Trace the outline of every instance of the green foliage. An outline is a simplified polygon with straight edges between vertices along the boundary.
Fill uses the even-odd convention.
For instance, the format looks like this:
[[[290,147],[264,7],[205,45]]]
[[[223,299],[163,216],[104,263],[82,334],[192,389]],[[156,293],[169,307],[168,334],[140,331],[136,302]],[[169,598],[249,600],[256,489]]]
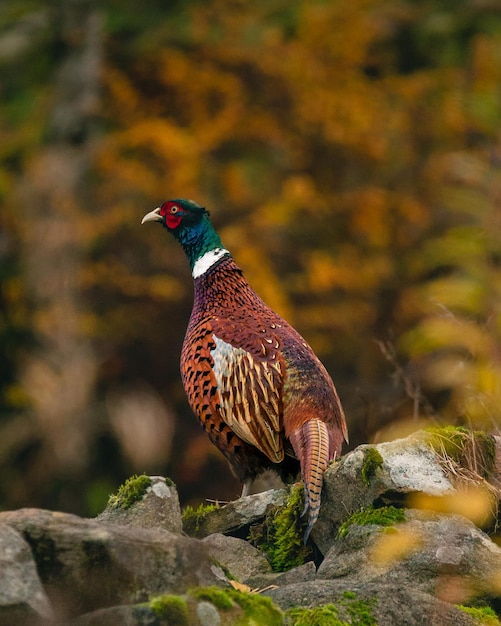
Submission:
[[[151,483],[151,479],[145,475],[134,475],[127,479],[125,483],[120,486],[116,494],[110,495],[107,506],[111,508],[115,508],[128,509],[136,502],[142,499]]]
[[[140,228],[139,218],[172,191],[208,205],[223,239],[260,295],[299,329],[331,372],[343,399],[357,379],[364,400],[350,410],[351,420],[366,441],[385,424],[431,415],[486,431],[496,423],[501,399],[499,303],[501,294],[498,133],[501,126],[499,87],[501,83],[501,18],[495,2],[401,1],[396,8],[385,0],[357,3],[271,0],[251,3],[154,1],[146,12],[138,0],[104,0],[98,5],[105,22],[94,38],[76,31],[93,7],[92,3],[51,3],[41,0],[4,0],[0,17],[2,89],[0,108],[0,222],[0,495],[5,508],[27,504],[90,513],[82,489],[104,474],[114,483],[126,472],[146,469],[127,436],[116,437],[108,415],[101,415],[111,393],[147,380],[170,406],[164,445],[153,436],[146,457],[157,472],[163,467],[196,502],[218,484],[218,498],[233,499],[236,483],[207,445],[195,444],[199,426],[188,415],[179,379],[177,355],[192,300],[189,272],[180,253],[160,229]],[[74,384],[85,420],[69,409],[54,420],[43,414],[43,400],[73,392],[67,381],[79,353],[89,354],[87,387]],[[72,75],[73,102],[90,102],[88,123],[100,129],[89,141],[60,98],[62,78]],[[58,151],[67,150],[89,165],[83,178],[70,166],[53,190],[49,175]],[[70,265],[57,253],[44,274],[40,263],[29,263],[33,249],[49,261],[64,231],[74,233],[62,252],[80,250]],[[95,59],[101,82],[92,94],[82,94],[89,74],[77,65],[81,59]],[[82,443],[82,456],[53,453],[65,447],[69,431]],[[54,121],[62,119],[72,138],[65,147],[53,135]],[[396,360],[389,363],[374,341],[392,339]],[[57,266],[72,267],[73,287],[53,275]],[[74,329],[78,351],[61,341],[61,329]],[[59,358],[52,358],[51,345],[66,345]],[[82,54],[81,44],[94,41],[94,49]],[[24,194],[39,184],[34,202]],[[37,364],[28,377],[26,362]],[[38,471],[39,481],[25,479]]]
[[[406,518],[404,509],[397,508],[392,506],[378,508],[368,507],[351,515],[338,529],[338,537],[342,538],[346,536],[349,530],[350,526],[355,525],[365,526],[366,525],[376,525],[386,527],[399,523],[405,522]]]
[[[356,594],[352,592],[346,591],[341,599],[334,604],[329,604],[310,609],[297,607],[290,609],[286,612],[287,623],[291,626],[377,626],[377,622],[373,614],[375,601],[368,601],[358,600]]]
[[[251,528],[250,540],[264,553],[274,572],[283,572],[304,563],[310,552],[303,542],[303,534],[306,523],[301,517],[304,506],[303,497],[303,484],[298,484],[292,487],[286,504],[269,512],[263,524],[255,526]]]
[[[457,608],[466,613],[478,621],[479,626],[499,626],[500,622],[498,617],[495,611],[490,607],[470,607],[461,605],[457,605]]]
[[[383,458],[377,449],[373,447],[366,450],[362,467],[361,474],[363,482],[368,486],[370,483],[372,478],[376,475],[377,469],[382,467],[383,463]]]
[[[190,626],[189,613],[186,599],[180,596],[172,595],[166,595],[162,596],[156,597],[149,601],[148,605],[157,618],[165,620],[171,626]]]

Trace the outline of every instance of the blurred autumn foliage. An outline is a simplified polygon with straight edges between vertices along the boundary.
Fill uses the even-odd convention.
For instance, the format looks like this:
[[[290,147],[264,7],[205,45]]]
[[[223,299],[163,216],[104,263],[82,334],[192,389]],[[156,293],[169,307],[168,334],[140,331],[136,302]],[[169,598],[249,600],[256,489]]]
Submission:
[[[185,256],[163,229],[139,225],[142,216],[167,198],[190,197],[208,207],[224,241],[257,291],[310,341],[336,382],[350,424],[351,444],[392,437],[428,422],[463,424],[498,431],[501,394],[501,5],[495,0],[255,0],[184,0],[140,2],[136,0],[3,0],[0,16],[0,507],[35,505],[89,514],[96,513],[119,482],[132,472],[167,474],[178,484],[183,502],[236,497],[239,486],[190,413],[180,383],[178,360],[193,293]]]

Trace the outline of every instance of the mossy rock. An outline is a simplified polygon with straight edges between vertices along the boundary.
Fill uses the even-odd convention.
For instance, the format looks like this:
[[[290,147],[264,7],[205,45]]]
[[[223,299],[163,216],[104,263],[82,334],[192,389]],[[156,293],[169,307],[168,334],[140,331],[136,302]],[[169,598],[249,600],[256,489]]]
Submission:
[[[405,510],[391,506],[377,508],[368,507],[351,515],[339,528],[338,533],[339,538],[345,537],[349,530],[350,526],[355,525],[363,526],[370,525],[375,525],[385,527],[389,527],[406,521]]]
[[[372,480],[377,474],[377,470],[383,466],[383,458],[379,451],[374,447],[369,447],[365,452],[364,458],[361,471],[362,480],[366,486],[369,486]]]
[[[185,597],[173,595],[166,595],[153,598],[148,604],[149,607],[154,614],[160,621],[165,620],[171,626],[190,626],[190,616],[187,602]]]
[[[302,516],[304,508],[303,491],[303,484],[297,484],[292,487],[286,504],[269,512],[263,523],[252,526],[249,539],[253,545],[260,549],[270,564],[273,572],[284,572],[300,565],[304,564],[310,554],[310,549],[304,545],[303,537],[307,522]]]
[[[180,596],[172,594],[153,598],[147,603],[139,605],[138,609],[145,610],[153,614],[155,621],[146,623],[156,623],[162,626],[188,626],[192,624],[205,623],[200,614],[203,610],[203,605],[212,605],[211,611],[213,622],[225,626],[284,626],[284,616],[281,610],[274,605],[270,598],[257,594],[241,592],[231,588],[206,587],[208,588],[193,588],[186,595]]]
[[[151,477],[144,475],[135,475],[126,480],[125,483],[120,486],[116,494],[111,495],[108,500],[107,507],[112,508],[128,509],[135,503],[142,499],[151,485]]]
[[[342,598],[334,604],[329,604],[313,608],[295,608],[289,609],[286,613],[286,623],[290,626],[351,626],[355,624],[358,626],[379,626],[374,614],[375,600],[369,601],[360,600],[354,592],[349,591],[345,591]]]
[[[197,508],[186,506],[182,513],[183,531],[190,536],[196,537],[199,535],[200,529],[206,517],[216,510],[220,508],[218,504],[202,504]]]
[[[479,626],[499,626],[501,622],[500,622],[498,617],[496,613],[492,608],[487,606],[483,607],[471,607],[460,605],[456,605],[458,609],[466,613],[476,620],[478,621]]]

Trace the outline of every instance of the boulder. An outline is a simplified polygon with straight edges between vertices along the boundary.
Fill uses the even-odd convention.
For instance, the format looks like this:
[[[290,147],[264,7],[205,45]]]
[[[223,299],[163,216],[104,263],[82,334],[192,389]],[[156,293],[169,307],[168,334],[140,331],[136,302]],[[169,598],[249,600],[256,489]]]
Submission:
[[[406,439],[372,446],[362,445],[329,467],[325,475],[321,512],[309,546],[303,547],[301,530],[302,488],[272,490],[227,504],[184,511],[184,530],[203,539],[182,535],[176,486],[164,478],[140,476],[127,481],[98,519],[88,520],[70,514],[31,509],[0,513],[0,623],[25,625],[130,626],[185,624],[196,626],[229,626],[235,623],[274,626],[333,623],[396,626],[428,624],[432,626],[468,626],[497,623],[491,607],[501,607],[501,548],[478,526],[494,522],[500,487],[501,439],[454,428],[433,434],[419,433]],[[466,610],[459,603],[475,606]]]
[[[494,491],[497,473],[495,461],[495,438],[487,435],[478,436],[478,446],[473,436],[462,430],[447,429],[433,433],[421,431],[406,438],[374,445],[361,445],[328,468],[325,473],[320,514],[311,534],[313,540],[324,556],[334,542],[340,525],[353,513],[367,507],[394,504],[398,506],[408,506],[414,499],[426,496],[437,504],[440,498],[454,497],[461,493],[461,487],[456,479],[466,475],[468,485],[478,484]],[[473,468],[461,466],[469,464],[467,451],[473,446],[470,457],[482,459],[489,456],[485,449],[493,456],[484,463],[490,467]],[[456,460],[448,455],[447,451],[457,456]],[[488,484],[484,477],[490,477],[492,485]],[[467,515],[467,506],[461,511]]]
[[[355,523],[349,526],[345,535],[337,539],[318,569],[317,579],[350,579],[358,584],[365,583],[376,583],[410,588],[432,594],[443,600],[458,604],[466,604],[472,597],[501,595],[501,549],[484,533],[462,516],[437,514],[432,512],[405,509],[406,521],[389,527],[384,527],[374,524],[359,525]]]
[[[219,563],[235,578],[241,582],[245,582],[250,578],[256,575],[270,573],[272,569],[265,557],[261,554],[259,550],[244,540],[216,533],[208,536],[202,542],[207,548],[209,554]]]
[[[0,524],[0,623],[35,624],[42,620],[47,620],[52,617],[52,609],[37,572],[30,547],[18,531],[6,524]]]
[[[347,580],[342,579],[333,581],[321,580],[294,584],[263,592],[285,611],[297,609],[298,607],[309,608],[313,610],[308,622],[306,618],[300,623],[320,624],[325,623],[365,624],[373,626],[479,626],[479,622],[455,606],[411,587],[378,583],[359,583],[353,579]],[[322,607],[334,605],[329,622],[326,618],[322,623]]]
[[[120,498],[120,493],[110,498],[110,502],[104,511],[97,517],[99,521],[123,525],[147,528],[158,528],[181,534],[182,526],[181,513],[178,494],[175,485],[170,481],[163,477],[158,476],[148,477],[143,476],[132,479],[132,483],[143,478],[150,482],[144,487],[144,491],[132,502]]]
[[[41,580],[58,616],[73,615],[115,604],[134,603],[146,600],[151,596],[166,593],[180,593],[192,586],[227,585],[226,577],[220,568],[214,564],[205,545],[197,540],[180,536],[165,530],[107,524],[93,520],[86,520],[70,514],[34,509],[22,509],[17,511],[0,513],[0,524],[6,524],[22,535],[31,547]]]
[[[250,525],[263,519],[270,510],[285,504],[288,497],[288,489],[274,489],[269,491],[251,495],[228,503],[222,506],[206,507],[206,511],[190,511],[189,515],[183,514],[183,529],[189,536],[201,538],[217,533],[247,536]]]

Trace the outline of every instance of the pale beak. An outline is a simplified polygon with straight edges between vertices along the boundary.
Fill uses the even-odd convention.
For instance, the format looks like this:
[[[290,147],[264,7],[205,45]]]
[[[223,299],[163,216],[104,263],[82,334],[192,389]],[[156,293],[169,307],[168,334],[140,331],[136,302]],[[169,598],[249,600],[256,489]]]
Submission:
[[[142,219],[141,224],[144,224],[145,222],[152,221],[163,221],[163,219],[160,213],[161,208],[157,207],[152,211],[146,214]]]

